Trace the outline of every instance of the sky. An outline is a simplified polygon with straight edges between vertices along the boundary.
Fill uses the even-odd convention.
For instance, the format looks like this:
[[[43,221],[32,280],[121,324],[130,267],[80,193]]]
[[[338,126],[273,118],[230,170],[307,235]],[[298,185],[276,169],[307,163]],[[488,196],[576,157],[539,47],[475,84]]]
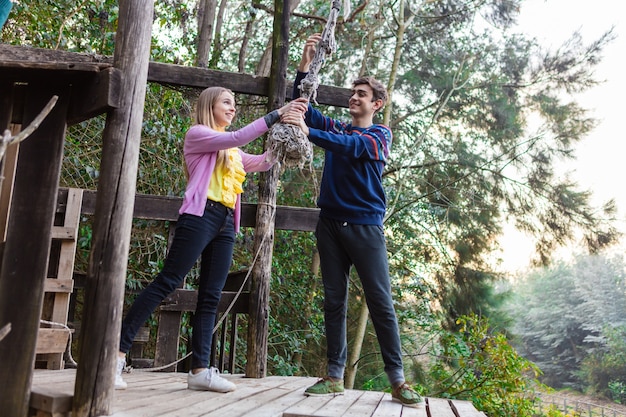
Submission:
[[[617,37],[605,49],[602,61],[595,72],[596,78],[605,82],[588,91],[573,97],[581,106],[590,110],[593,117],[599,120],[599,124],[576,148],[576,161],[563,166],[580,185],[581,189],[593,191],[592,204],[599,205],[612,198],[616,199],[619,220],[618,227],[626,233],[626,119],[626,106],[623,102],[626,97],[626,80],[623,55],[626,51],[626,16],[619,0],[596,0],[592,2],[581,0],[525,0],[520,11],[519,30],[536,38],[540,44],[553,50],[559,47],[578,29],[581,33],[584,45],[596,40],[613,26]],[[522,269],[528,265],[532,244],[521,234],[509,229],[502,243],[503,266],[508,270]]]

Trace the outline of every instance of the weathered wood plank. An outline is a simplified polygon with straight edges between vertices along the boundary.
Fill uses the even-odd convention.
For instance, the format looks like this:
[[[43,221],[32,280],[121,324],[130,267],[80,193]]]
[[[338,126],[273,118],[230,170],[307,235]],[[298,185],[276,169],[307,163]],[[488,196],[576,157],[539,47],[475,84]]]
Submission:
[[[71,293],[73,290],[73,285],[74,281],[71,279],[66,279],[46,278],[44,286],[44,292],[63,293]]]
[[[69,388],[63,392],[59,392],[58,388],[47,386],[38,386],[33,388],[30,399],[30,406],[32,408],[50,413],[57,413],[68,412],[71,408],[73,394]]]
[[[388,393],[389,397],[384,399],[378,404],[378,406],[371,415],[373,417],[400,417],[403,412],[403,408],[401,404],[392,401],[390,396]]]
[[[59,226],[53,226],[51,233],[51,239],[68,240],[72,240],[76,239],[76,234],[75,229],[71,227]]]
[[[403,417],[428,417],[426,405],[426,402],[423,403],[415,407],[403,407],[402,416]],[[392,397],[389,394],[390,398]]]
[[[170,221],[176,221],[178,217],[178,211],[182,203],[182,197],[163,196],[136,194],[135,199],[133,217],[139,219],[148,219]],[[282,206],[278,205],[276,208],[275,229],[280,230],[305,231],[314,231],[319,214],[319,208],[296,207]],[[256,215],[257,205],[252,203],[242,203],[241,227],[254,227],[256,223]],[[93,215],[95,211],[96,192],[92,190],[84,190],[81,214]],[[59,195],[60,201],[66,190],[61,189]],[[59,206],[56,211],[62,211],[64,206]]]
[[[455,411],[458,416],[467,417],[486,417],[486,414],[480,411],[476,410],[472,403],[469,401],[451,400],[451,408]]]
[[[71,104],[69,108],[67,117],[69,126],[104,113],[114,108],[118,108],[121,103],[120,86],[122,82],[122,72],[118,69],[110,67],[104,69],[75,87],[73,92]]]
[[[350,390],[346,390],[343,396],[335,396],[325,405],[323,409],[318,409],[315,413],[311,414],[316,417],[322,417],[343,416],[351,406],[357,403],[365,391]]]
[[[286,408],[298,403],[306,398],[303,391],[314,382],[314,379],[302,378],[291,378],[284,384],[275,389],[285,391],[282,396],[276,398],[269,403],[259,405],[255,411],[257,415],[274,416],[282,416],[283,412]]]
[[[427,398],[428,409],[431,416],[444,417],[457,417],[450,407],[449,401],[445,399],[431,398]]]
[[[360,417],[365,416],[371,414],[373,410],[377,408],[381,401],[384,401],[385,397],[384,393],[376,391],[363,391],[357,402],[354,402],[342,415],[342,417]]]
[[[343,396],[327,397],[314,397],[306,396],[304,400],[302,400],[290,407],[285,410],[282,417],[294,417],[313,416],[317,411],[321,410],[335,398],[339,398]],[[314,379],[311,384],[315,383]]]
[[[147,81],[168,85],[198,88],[204,88],[214,85],[219,85],[230,89],[237,93],[261,96],[269,96],[269,78],[239,73],[212,70],[204,68],[154,62],[150,62]],[[29,47],[0,44],[0,61],[27,61],[32,65],[36,64],[40,65],[47,62],[57,62],[63,65],[70,63],[87,63],[112,64],[112,57],[90,54],[69,52]],[[320,85],[317,94],[317,102],[321,104],[342,107],[347,107],[351,93],[350,89],[324,85]],[[292,98],[290,84],[286,90],[285,98]],[[105,68],[106,64],[98,67]]]
[[[63,352],[65,351],[69,338],[69,332],[67,329],[47,328],[41,328],[38,332],[36,347],[36,354],[45,354]]]

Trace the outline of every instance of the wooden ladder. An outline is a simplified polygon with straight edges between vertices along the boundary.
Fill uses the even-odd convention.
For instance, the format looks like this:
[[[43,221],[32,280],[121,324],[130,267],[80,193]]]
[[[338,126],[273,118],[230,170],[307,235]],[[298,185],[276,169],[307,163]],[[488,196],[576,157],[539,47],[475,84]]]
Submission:
[[[83,195],[83,189],[68,189],[66,203],[60,202],[57,206],[65,207],[65,211],[57,214],[53,224],[48,272],[44,287],[44,301],[41,318],[42,322],[39,329],[36,347],[36,367],[44,367],[48,369],[63,369],[65,365],[64,355],[69,343],[71,332],[67,325],[70,302],[70,296],[74,288],[73,273]]]

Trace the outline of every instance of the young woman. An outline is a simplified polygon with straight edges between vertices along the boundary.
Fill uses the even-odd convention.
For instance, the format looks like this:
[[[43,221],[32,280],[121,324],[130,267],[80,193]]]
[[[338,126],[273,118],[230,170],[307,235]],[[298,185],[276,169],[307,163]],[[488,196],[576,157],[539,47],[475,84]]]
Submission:
[[[165,297],[178,287],[197,260],[201,256],[197,307],[192,322],[192,368],[188,375],[188,389],[224,392],[234,391],[235,387],[233,383],[221,377],[217,369],[209,366],[209,358],[218,303],[231,263],[236,233],[239,229],[240,211],[240,195],[246,172],[267,171],[273,164],[266,153],[259,155],[250,155],[237,148],[248,143],[262,135],[288,111],[303,114],[307,107],[306,100],[295,100],[234,132],[226,132],[226,128],[231,124],[236,112],[234,95],[230,90],[219,87],[209,87],[200,94],[196,108],[196,123],[186,133],[184,143],[184,157],[188,180],[173,240],[162,270],[155,278],[139,295],[123,320],[115,384],[115,389],[125,389],[127,385],[121,375],[125,362],[125,358],[139,329]]]

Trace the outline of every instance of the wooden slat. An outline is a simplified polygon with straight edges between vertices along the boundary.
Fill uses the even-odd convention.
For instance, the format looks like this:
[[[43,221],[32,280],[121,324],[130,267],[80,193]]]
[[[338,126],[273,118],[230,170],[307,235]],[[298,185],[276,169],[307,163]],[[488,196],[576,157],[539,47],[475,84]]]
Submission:
[[[59,353],[65,352],[69,338],[69,331],[66,329],[40,328],[38,334],[36,346],[36,354],[43,354]]]
[[[442,417],[457,417],[451,408],[448,400],[435,398],[428,398],[427,401],[429,411],[431,416]]]
[[[63,293],[70,293],[73,291],[73,287],[74,281],[71,279],[60,279],[46,278],[44,285],[44,292]]]
[[[456,415],[464,417],[486,417],[486,414],[480,411],[476,410],[472,403],[470,401],[450,400],[452,409],[456,412]]]
[[[176,289],[171,295],[165,298],[160,308],[161,311],[176,311],[180,312],[195,311],[197,302],[197,290],[180,289]],[[235,302],[230,312],[235,313],[247,313],[249,308],[249,300],[250,292],[243,291],[239,296]],[[218,311],[224,311],[236,297],[237,293],[229,291],[223,291],[218,307]]]
[[[182,203],[182,198],[178,197],[137,194],[135,200],[133,217],[137,219],[145,219],[173,221],[178,220],[178,211]],[[280,206],[276,206],[276,214],[275,229],[280,230],[305,231],[314,232],[319,215],[319,208]],[[242,203],[241,227],[254,227],[256,223],[256,211],[257,205],[252,203]],[[95,211],[96,192],[92,190],[84,190],[81,213],[85,215],[94,215]],[[59,189],[59,201],[63,198],[66,189]],[[61,203],[57,208],[57,212],[62,212],[65,208]]]
[[[305,398],[292,406],[286,409],[283,414],[283,417],[298,417],[311,416],[319,410],[322,410],[329,402],[335,398],[340,398],[344,396],[328,397],[312,397],[306,396]]]
[[[51,235],[52,239],[65,240],[72,240],[76,239],[76,232],[74,228],[61,226],[53,226]]]
[[[379,406],[380,402],[384,400],[385,396],[384,393],[375,391],[363,391],[357,402],[354,402],[342,416],[343,417],[361,417],[372,413],[372,410],[374,410]]]
[[[403,408],[402,417],[428,417],[426,406],[426,402],[423,403],[412,407],[404,406]]]
[[[306,388],[314,383],[314,381],[307,378],[290,378],[282,385],[274,389],[283,391],[282,395],[265,404],[259,405],[255,411],[256,415],[277,416],[282,416],[283,412],[286,408],[303,400],[306,398],[303,393]]]

